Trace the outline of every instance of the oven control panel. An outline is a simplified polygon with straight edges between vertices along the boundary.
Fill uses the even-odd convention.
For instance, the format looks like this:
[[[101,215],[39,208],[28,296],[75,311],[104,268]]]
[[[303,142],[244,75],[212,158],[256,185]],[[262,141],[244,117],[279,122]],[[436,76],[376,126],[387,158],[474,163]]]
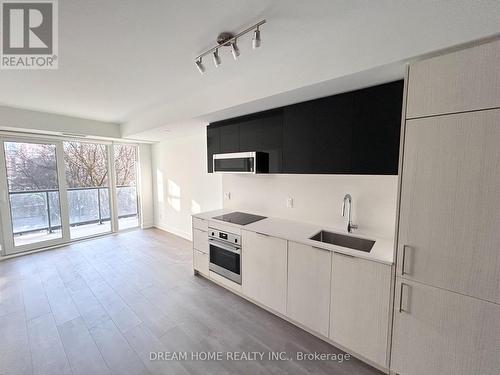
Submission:
[[[210,227],[208,233],[210,238],[216,239],[239,247],[241,243],[241,236],[236,234],[231,233],[218,230]]]

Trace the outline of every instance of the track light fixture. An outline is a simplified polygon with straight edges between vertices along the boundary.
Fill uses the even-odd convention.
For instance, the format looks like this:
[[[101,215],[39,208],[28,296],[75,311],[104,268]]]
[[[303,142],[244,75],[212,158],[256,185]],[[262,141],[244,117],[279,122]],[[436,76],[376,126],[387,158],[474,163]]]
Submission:
[[[200,55],[195,62],[196,66],[198,69],[200,73],[200,74],[204,74],[205,70],[205,67],[202,62],[202,58]]]
[[[240,51],[237,45],[237,39],[253,30],[252,47],[254,49],[259,48],[261,44],[261,39],[259,27],[267,21],[263,20],[242,31],[237,34],[233,34],[228,32],[223,32],[218,35],[217,41],[217,45],[204,52],[195,58],[195,64],[201,74],[205,74],[205,67],[202,62],[202,58],[208,54],[212,54],[215,67],[218,67],[221,63],[221,59],[219,53],[219,49],[223,47],[230,47],[232,56],[236,61],[240,53]]]
[[[221,63],[221,59],[218,52],[218,49],[216,49],[213,53],[213,60],[215,67],[218,67]]]
[[[235,39],[231,44],[231,52],[234,59],[234,60],[238,60],[237,59],[240,54],[240,52],[237,46],[236,41]]]
[[[254,31],[254,35],[252,41],[252,48],[255,49],[259,48],[261,44],[260,30],[258,26]]]

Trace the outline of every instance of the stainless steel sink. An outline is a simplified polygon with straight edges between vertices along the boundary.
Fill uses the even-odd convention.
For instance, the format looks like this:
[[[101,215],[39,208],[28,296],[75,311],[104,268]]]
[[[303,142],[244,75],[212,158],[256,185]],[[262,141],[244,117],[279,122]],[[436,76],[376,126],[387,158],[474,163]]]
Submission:
[[[348,236],[336,233],[325,231],[321,231],[309,238],[312,240],[335,245],[339,246],[353,249],[366,252],[370,252],[376,242],[374,241],[356,237]]]

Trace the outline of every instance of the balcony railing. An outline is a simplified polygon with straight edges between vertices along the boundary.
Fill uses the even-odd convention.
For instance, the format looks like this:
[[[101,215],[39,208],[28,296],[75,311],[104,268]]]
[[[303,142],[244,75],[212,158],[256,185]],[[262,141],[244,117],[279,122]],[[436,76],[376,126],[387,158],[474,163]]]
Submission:
[[[46,189],[44,190],[36,190],[9,192],[13,230],[15,236],[46,230],[49,234],[61,228],[59,193],[58,189]],[[70,227],[97,223],[101,224],[111,220],[109,196],[109,187],[86,187],[84,188],[68,188],[68,203]],[[119,219],[138,216],[136,186],[126,185],[117,186],[117,206]]]

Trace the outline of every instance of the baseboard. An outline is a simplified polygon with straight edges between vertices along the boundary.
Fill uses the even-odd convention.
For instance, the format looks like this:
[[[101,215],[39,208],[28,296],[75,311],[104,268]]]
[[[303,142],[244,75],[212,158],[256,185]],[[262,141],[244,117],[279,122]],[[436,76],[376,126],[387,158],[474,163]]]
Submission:
[[[168,232],[183,238],[187,240],[192,241],[192,234],[191,232],[187,233],[169,225],[167,225],[155,223],[153,226],[154,227],[161,230]]]
[[[154,223],[150,222],[146,223],[142,223],[141,225],[141,229],[145,229],[152,228],[155,226]]]

